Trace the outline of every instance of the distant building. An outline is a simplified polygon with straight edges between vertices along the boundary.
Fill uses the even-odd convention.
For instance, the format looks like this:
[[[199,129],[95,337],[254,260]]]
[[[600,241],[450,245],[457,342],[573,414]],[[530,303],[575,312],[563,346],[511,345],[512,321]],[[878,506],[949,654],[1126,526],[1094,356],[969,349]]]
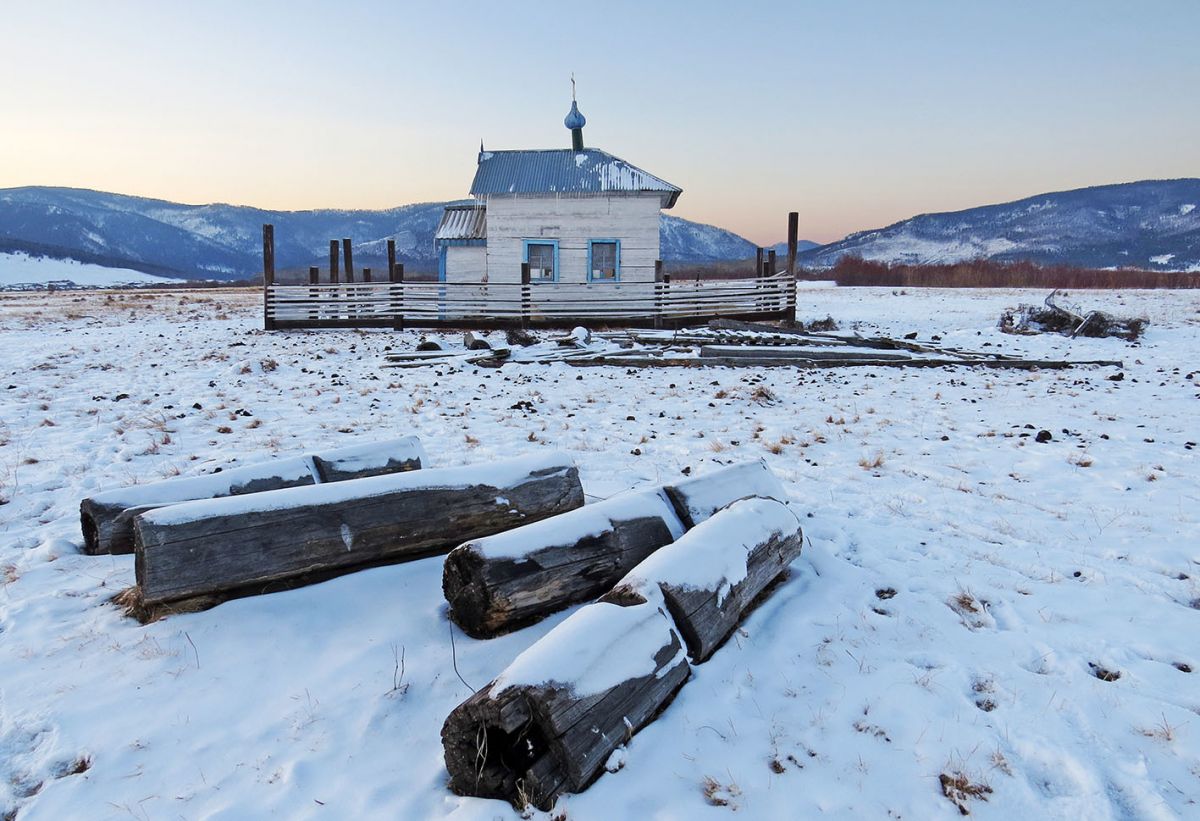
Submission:
[[[447,206],[435,236],[439,262],[439,280],[454,283],[520,283],[521,262],[529,262],[532,282],[551,288],[556,283],[618,284],[624,282],[653,282],[655,261],[660,258],[660,210],[673,207],[682,189],[604,151],[584,147],[582,132],[586,121],[574,101],[564,123],[573,136],[571,149],[487,151],[481,149],[470,193],[472,200]],[[605,288],[587,289],[601,299]]]

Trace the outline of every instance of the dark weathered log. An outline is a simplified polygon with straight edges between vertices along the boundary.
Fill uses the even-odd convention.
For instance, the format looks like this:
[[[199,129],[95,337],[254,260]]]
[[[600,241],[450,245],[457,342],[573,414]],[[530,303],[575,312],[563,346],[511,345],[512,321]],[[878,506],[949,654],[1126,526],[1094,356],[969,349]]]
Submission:
[[[584,501],[577,470],[570,459],[554,453],[464,467],[435,469],[264,492],[248,496],[189,502],[149,511],[135,518],[135,566],[140,602],[146,606],[213,594],[233,596],[257,593],[274,582],[319,571],[328,574],[350,572],[363,566],[399,561],[445,551],[468,539],[495,533],[579,507]]]
[[[661,598],[686,642],[693,663],[703,663],[724,643],[767,586],[786,572],[788,565],[800,555],[803,537],[799,519],[787,505],[768,499],[757,498],[741,500],[718,512],[673,543],[650,555],[600,600],[620,604],[658,603]]]
[[[659,606],[650,603],[626,607],[597,602],[582,608],[525,651],[495,680],[454,709],[443,726],[442,737],[451,790],[459,794],[507,799],[519,808],[529,804],[548,811],[560,793],[581,791],[600,775],[611,754],[664,708],[690,675],[682,641]]]
[[[599,355],[565,360],[565,364],[578,367],[610,366],[632,368],[682,367],[687,368],[722,367],[749,368],[803,368],[807,369],[849,367],[978,367],[996,369],[1041,370],[1058,370],[1082,366],[1104,366],[1123,367],[1122,361],[1104,360],[1083,360],[1067,361],[1051,360],[943,358],[893,360],[877,359],[821,359],[775,358],[765,354],[762,358],[732,357],[699,358],[695,357],[638,356],[608,356]]]
[[[571,604],[592,599],[605,591],[649,554],[684,534],[684,529],[670,503],[659,489],[630,492],[536,523],[460,545],[448,555],[443,572],[443,589],[451,618],[473,637],[487,638],[521,627]]]
[[[763,461],[751,461],[737,464],[668,485],[664,489],[685,527],[690,529],[709,518],[718,511],[741,499],[756,497],[771,499],[781,502],[787,502],[789,497],[779,480]]]
[[[853,351],[836,349],[794,346],[796,347],[773,347],[767,355],[773,359],[822,360],[837,360],[842,361],[865,360],[877,361],[896,360],[908,361],[914,358],[908,354],[873,351]],[[754,346],[728,345],[701,345],[700,358],[739,358],[760,359],[764,357],[764,351]]]
[[[133,517],[150,509],[193,500],[216,498],[413,470],[429,463],[418,438],[409,436],[387,441],[348,446],[313,455],[301,455],[242,466],[202,476],[178,478],[101,492],[81,502],[81,527],[84,538],[84,552],[91,554],[109,553],[122,554],[132,553],[134,548]]]

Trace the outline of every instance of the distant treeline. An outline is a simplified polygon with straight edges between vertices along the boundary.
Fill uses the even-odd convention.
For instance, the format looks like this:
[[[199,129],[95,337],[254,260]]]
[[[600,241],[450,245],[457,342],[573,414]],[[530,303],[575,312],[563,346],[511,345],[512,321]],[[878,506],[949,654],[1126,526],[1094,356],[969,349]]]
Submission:
[[[1063,265],[1043,266],[1027,261],[1003,262],[979,259],[950,264],[928,265],[898,264],[865,260],[847,255],[830,269],[819,271],[801,271],[801,278],[833,280],[840,286],[931,287],[964,288],[1001,288],[1010,287],[1044,289],[1068,288],[1073,289],[1187,289],[1200,287],[1200,273],[1161,272],[1132,269],[1105,270],[1081,268]]]

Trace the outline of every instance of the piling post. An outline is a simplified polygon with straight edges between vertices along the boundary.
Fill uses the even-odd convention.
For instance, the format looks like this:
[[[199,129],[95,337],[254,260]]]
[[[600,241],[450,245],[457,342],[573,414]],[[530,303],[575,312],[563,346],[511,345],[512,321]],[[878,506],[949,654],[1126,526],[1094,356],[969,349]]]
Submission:
[[[520,269],[521,279],[521,328],[526,330],[529,326],[529,319],[531,312],[531,279],[530,266],[528,262],[523,262]]]
[[[275,330],[276,322],[272,315],[271,306],[272,295],[271,290],[275,280],[275,260],[273,228],[273,224],[263,224],[263,271],[264,293],[264,330]]]
[[[391,297],[390,310],[393,322],[392,326],[394,330],[403,330],[404,326],[403,307],[404,269],[403,263],[395,263],[394,258],[389,262],[390,272],[389,280],[391,284]],[[394,255],[394,242],[389,240],[389,256]]]

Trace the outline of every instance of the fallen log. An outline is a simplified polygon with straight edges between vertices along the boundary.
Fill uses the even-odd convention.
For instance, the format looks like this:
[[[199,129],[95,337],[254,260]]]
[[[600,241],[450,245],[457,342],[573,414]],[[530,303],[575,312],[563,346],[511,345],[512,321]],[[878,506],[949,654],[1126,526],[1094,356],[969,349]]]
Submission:
[[[650,356],[636,357],[597,356],[588,358],[564,360],[566,364],[579,367],[596,366],[611,366],[631,368],[660,367],[676,367],[793,368],[826,368],[860,366],[891,367],[981,367],[997,369],[1038,370],[1058,370],[1081,366],[1105,366],[1122,367],[1122,362],[1115,360],[1082,360],[1078,361],[1003,359],[922,359],[916,358],[904,360],[868,359],[846,359],[842,358],[827,360],[764,357],[760,358],[726,357],[701,358],[697,357],[658,357]]]
[[[202,609],[229,598],[293,586],[373,566],[447,551],[464,540],[487,535],[574,509],[584,504],[577,469],[568,457],[549,454],[463,467],[434,469],[220,499],[189,502],[146,512],[135,518],[136,592],[124,602],[140,619],[154,618],[160,605],[172,605],[167,610]]]
[[[816,361],[823,360],[839,360],[843,361],[864,360],[886,360],[909,361],[913,358],[907,354],[891,353],[881,353],[877,351],[857,351],[830,349],[814,349],[814,347],[788,346],[773,347],[767,355],[759,347],[735,345],[702,345],[699,354],[701,358],[743,358],[760,359],[766,357],[783,360],[791,359]]]
[[[451,617],[467,634],[477,638],[489,638],[524,626],[571,604],[596,598],[649,554],[683,535],[684,529],[667,497],[658,489],[628,492],[554,517],[460,545],[447,556],[443,574],[443,589]]]
[[[785,573],[790,563],[801,554],[803,536],[799,519],[788,506],[772,499],[752,498],[733,503],[696,527],[675,542],[650,555],[600,600],[625,605],[663,602],[686,643],[692,663],[703,663],[722,645],[769,585]]]
[[[178,478],[106,491],[83,500],[80,505],[81,527],[84,538],[84,552],[90,554],[126,554],[134,551],[134,518],[139,514],[158,507],[201,499],[219,498],[415,470],[428,465],[428,460],[418,438],[409,436],[391,440],[355,445],[315,454],[290,457],[242,466],[202,476]]]
[[[737,464],[665,486],[664,490],[684,525],[689,530],[709,518],[718,511],[742,499],[756,497],[771,499],[780,502],[787,502],[789,498],[780,481],[765,463],[760,460]]]
[[[450,788],[457,794],[505,799],[522,809],[528,804],[548,811],[562,792],[580,792],[598,777],[614,751],[663,710],[690,675],[684,647],[670,620],[656,604],[625,606],[597,602],[579,610],[519,656],[498,678],[460,704],[446,720],[441,733]]]

